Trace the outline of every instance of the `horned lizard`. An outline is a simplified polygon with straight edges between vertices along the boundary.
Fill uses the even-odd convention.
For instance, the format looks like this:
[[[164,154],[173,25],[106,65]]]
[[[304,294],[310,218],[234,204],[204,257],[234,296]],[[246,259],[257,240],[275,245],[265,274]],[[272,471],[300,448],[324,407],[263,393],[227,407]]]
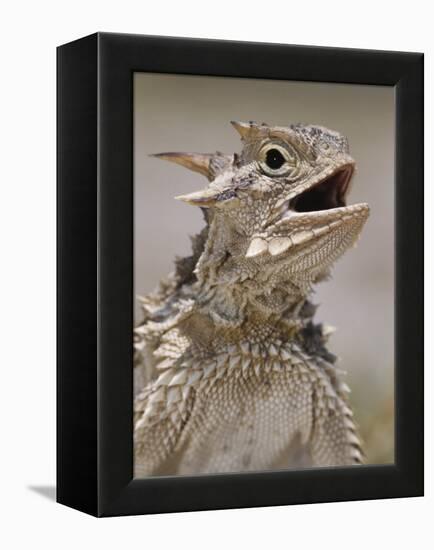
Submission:
[[[158,286],[158,290],[142,299],[144,321],[135,328],[135,396],[134,429],[135,475],[196,474],[317,466],[362,464],[363,454],[347,395],[348,389],[334,363],[336,358],[325,347],[331,328],[312,322],[315,308],[309,300],[313,284],[328,278],[331,265],[357,241],[370,210],[366,203],[346,206],[346,198],[355,168],[345,136],[320,126],[296,124],[284,127],[253,123],[231,122],[241,136],[243,147],[240,154],[161,153],[154,156],[180,164],[207,177],[210,183],[204,189],[178,198],[203,210],[206,225],[193,240],[193,255],[176,261],[176,271]]]

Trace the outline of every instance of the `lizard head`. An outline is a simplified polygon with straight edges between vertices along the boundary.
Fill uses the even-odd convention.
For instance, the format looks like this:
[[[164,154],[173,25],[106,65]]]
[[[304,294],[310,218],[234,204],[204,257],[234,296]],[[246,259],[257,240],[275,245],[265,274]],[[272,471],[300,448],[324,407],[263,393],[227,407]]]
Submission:
[[[232,155],[184,153],[164,153],[154,156],[175,162],[206,176],[210,183],[205,189],[176,198],[205,209],[211,228],[208,239],[214,239],[208,248],[208,254],[213,256],[214,265],[219,265],[220,282],[267,281],[272,277],[274,287],[287,281],[302,294],[311,284],[327,274],[331,264],[356,242],[369,213],[369,207],[365,203],[346,206],[347,196],[355,169],[355,163],[349,152],[347,139],[337,132],[318,126],[300,124],[282,127],[253,123],[231,122],[241,136],[243,147],[241,153]]]

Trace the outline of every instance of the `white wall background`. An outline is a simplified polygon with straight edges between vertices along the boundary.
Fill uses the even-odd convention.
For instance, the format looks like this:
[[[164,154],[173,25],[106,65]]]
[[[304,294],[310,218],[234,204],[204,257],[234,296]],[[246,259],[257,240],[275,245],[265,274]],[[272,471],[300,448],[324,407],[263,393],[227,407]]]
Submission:
[[[0,56],[2,75],[0,110],[1,176],[0,226],[2,261],[0,293],[1,313],[1,387],[0,409],[1,435],[0,476],[2,492],[0,546],[9,549],[21,548],[68,549],[100,547],[105,548],[204,548],[212,549],[292,547],[347,549],[429,547],[434,540],[432,526],[433,501],[432,454],[433,383],[432,308],[427,308],[427,392],[431,391],[427,406],[427,498],[419,499],[317,505],[96,520],[53,503],[52,499],[41,496],[41,491],[52,495],[55,476],[55,78],[55,46],[98,30],[137,33],[351,47],[420,51],[426,52],[427,122],[432,124],[432,20],[429,3],[423,0],[388,2],[371,1],[344,3],[334,0],[296,3],[286,0],[238,2],[222,0],[215,4],[188,0],[159,3],[139,1],[50,1],[6,3],[1,10]],[[432,188],[432,125],[427,132],[426,204],[428,215],[434,199]],[[427,281],[433,280],[433,258],[426,254]],[[432,244],[433,221],[427,214],[427,248]],[[432,306],[433,290],[427,285],[427,305]]]

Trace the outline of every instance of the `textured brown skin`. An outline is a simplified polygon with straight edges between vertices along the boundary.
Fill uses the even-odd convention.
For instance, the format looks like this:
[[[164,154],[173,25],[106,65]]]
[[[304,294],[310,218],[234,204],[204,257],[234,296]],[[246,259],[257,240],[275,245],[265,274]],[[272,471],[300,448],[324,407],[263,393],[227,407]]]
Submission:
[[[192,474],[314,466],[331,466],[361,464],[362,452],[346,393],[347,389],[334,365],[334,357],[325,346],[330,329],[311,322],[315,309],[308,300],[313,284],[328,277],[331,265],[357,240],[370,211],[366,204],[343,206],[354,166],[345,136],[318,126],[271,127],[254,123],[232,123],[243,138],[241,155],[169,153],[155,155],[205,175],[211,183],[203,190],[178,198],[203,209],[206,222],[204,230],[193,239],[193,256],[177,261],[176,270],[154,293],[142,299],[145,320],[135,330],[135,475]]]

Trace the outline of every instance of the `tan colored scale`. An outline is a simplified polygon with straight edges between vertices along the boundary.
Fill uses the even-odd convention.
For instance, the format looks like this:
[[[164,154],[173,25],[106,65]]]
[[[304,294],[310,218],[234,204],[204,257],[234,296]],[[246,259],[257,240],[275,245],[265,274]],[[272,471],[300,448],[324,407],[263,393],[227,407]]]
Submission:
[[[345,206],[354,167],[346,138],[333,130],[311,125],[272,126],[238,122],[233,124],[242,137],[243,149],[239,155],[180,153],[164,153],[154,156],[177,163],[207,177],[209,184],[203,190],[178,198],[202,208],[207,226],[193,240],[193,256],[177,260],[175,272],[152,294],[142,299],[144,319],[135,330],[135,390],[134,439],[136,476],[210,473],[361,464],[363,455],[347,394],[349,389],[343,381],[326,344],[333,328],[312,322],[315,309],[308,299],[314,285],[328,277],[332,264],[356,242],[370,211],[366,204]]]

